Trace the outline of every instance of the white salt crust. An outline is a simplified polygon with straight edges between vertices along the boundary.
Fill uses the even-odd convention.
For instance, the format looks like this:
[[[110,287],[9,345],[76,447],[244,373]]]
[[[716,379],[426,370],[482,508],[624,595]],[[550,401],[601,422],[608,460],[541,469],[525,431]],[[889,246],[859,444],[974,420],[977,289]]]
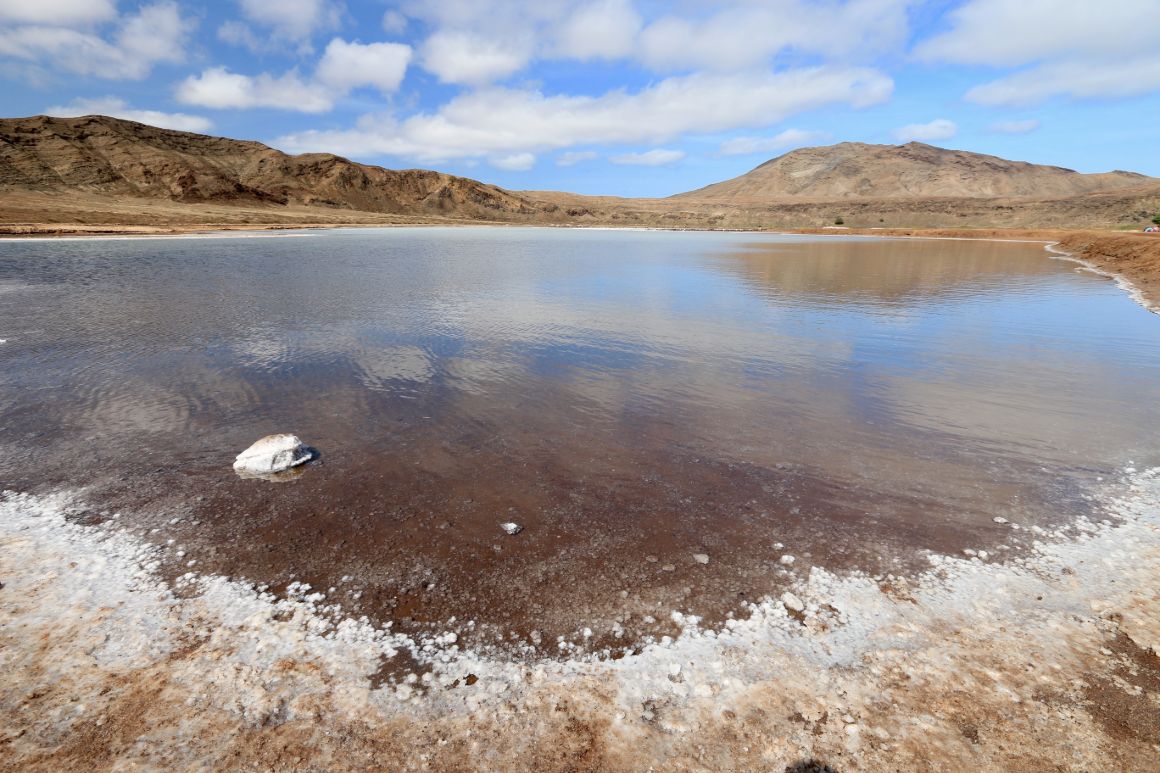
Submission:
[[[81,501],[75,494],[38,497],[5,491],[0,502],[0,663],[0,708],[17,704],[16,696],[49,686],[100,708],[102,687],[113,675],[162,672],[184,698],[188,715],[177,724],[192,748],[214,732],[198,718],[226,716],[251,729],[337,716],[387,723],[406,717],[472,734],[487,723],[524,728],[522,741],[512,741],[507,730],[484,744],[501,756],[536,743],[537,716],[551,718],[562,701],[588,720],[604,722],[619,744],[649,741],[654,757],[730,708],[777,703],[771,714],[824,722],[830,711],[862,719],[835,726],[838,748],[861,754],[899,748],[899,733],[916,735],[925,753],[937,756],[937,711],[917,704],[905,728],[884,716],[870,722],[871,705],[889,692],[882,680],[906,679],[892,706],[901,711],[931,686],[986,681],[979,699],[1011,706],[1027,700],[1022,661],[1032,659],[1063,685],[1080,668],[1079,653],[1098,650],[1108,620],[1140,647],[1160,652],[1160,499],[1160,467],[1125,475],[1111,490],[1101,522],[1080,521],[1069,531],[1045,532],[1024,556],[1001,564],[954,556],[930,555],[930,569],[916,578],[839,575],[814,567],[795,581],[789,595],[750,605],[745,618],[728,620],[720,630],[703,629],[696,617],[671,612],[682,634],[645,642],[639,655],[614,660],[586,648],[588,629],[561,644],[558,659],[463,648],[455,630],[414,638],[346,616],[321,593],[299,584],[284,599],[226,578],[187,573],[171,588],[156,576],[162,550],[112,526],[81,526],[65,518]],[[24,734],[9,749],[63,737],[86,716],[71,709],[32,718],[37,732]],[[371,678],[386,663],[410,664],[399,679],[373,689]],[[212,758],[182,759],[170,744],[162,764],[220,764]],[[1105,769],[1083,744],[1070,742],[1090,770]],[[49,651],[33,645],[27,634],[57,642]],[[760,759],[792,762],[784,749]],[[813,748],[824,739],[806,735],[800,748]],[[1006,669],[977,670],[997,659]],[[150,745],[133,754],[160,753]],[[415,762],[431,751],[415,748]]]

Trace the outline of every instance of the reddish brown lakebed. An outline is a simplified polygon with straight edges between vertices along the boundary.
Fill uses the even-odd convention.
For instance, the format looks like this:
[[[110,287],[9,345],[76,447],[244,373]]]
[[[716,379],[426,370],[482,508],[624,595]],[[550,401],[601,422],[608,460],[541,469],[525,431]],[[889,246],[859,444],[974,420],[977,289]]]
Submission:
[[[646,635],[674,634],[673,609],[718,622],[813,567],[901,575],[929,566],[928,554],[981,550],[998,560],[1017,553],[1036,527],[1057,528],[1096,513],[1089,492],[1124,467],[1160,462],[1160,340],[1157,320],[1109,281],[1048,257],[1041,244],[815,238],[802,236],[512,229],[343,230],[264,237],[0,243],[0,378],[3,487],[38,494],[85,487],[85,522],[112,521],[166,548],[167,573],[209,572],[282,588],[302,581],[351,612],[406,632],[457,630],[465,642],[520,644],[552,654],[558,637],[622,655]],[[320,450],[323,458],[282,483],[239,479],[230,468],[234,455],[264,434],[292,431]],[[524,527],[516,536],[500,530],[510,520]]]

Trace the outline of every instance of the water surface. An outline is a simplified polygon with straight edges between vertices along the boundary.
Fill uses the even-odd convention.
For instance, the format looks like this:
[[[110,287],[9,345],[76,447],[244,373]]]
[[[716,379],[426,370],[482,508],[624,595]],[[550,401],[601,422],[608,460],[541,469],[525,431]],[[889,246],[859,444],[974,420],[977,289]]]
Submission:
[[[352,610],[410,629],[475,621],[467,636],[544,641],[591,627],[595,643],[629,647],[637,635],[666,633],[673,608],[718,620],[816,566],[900,575],[925,567],[927,553],[985,549],[997,560],[1017,553],[1033,527],[1054,528],[1097,513],[1089,492],[1125,465],[1160,462],[1160,323],[1109,281],[1048,257],[1040,244],[734,234],[463,228],[299,232],[262,238],[110,239],[0,242],[0,478],[5,487],[38,492],[86,486],[90,521],[122,512],[120,522],[168,548],[172,571],[215,571],[275,586],[306,581]],[[285,483],[238,479],[229,465],[258,436],[291,431],[322,451],[322,461]],[[514,538],[498,528],[506,520],[525,526]]]

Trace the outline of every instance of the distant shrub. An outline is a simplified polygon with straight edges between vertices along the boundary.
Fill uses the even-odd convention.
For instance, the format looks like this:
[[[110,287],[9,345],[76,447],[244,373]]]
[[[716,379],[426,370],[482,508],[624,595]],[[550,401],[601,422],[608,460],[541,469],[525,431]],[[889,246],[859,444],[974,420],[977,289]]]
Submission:
[[[839,216],[834,220],[834,224],[837,225],[844,225],[844,220],[843,218]]]
[[[1160,214],[1158,214],[1152,218],[1152,221],[1155,225],[1160,226]]]

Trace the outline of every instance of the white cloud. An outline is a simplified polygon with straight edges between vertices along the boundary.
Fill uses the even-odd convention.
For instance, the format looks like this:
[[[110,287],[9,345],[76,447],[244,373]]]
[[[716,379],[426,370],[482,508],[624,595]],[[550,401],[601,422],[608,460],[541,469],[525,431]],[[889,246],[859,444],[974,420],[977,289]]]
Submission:
[[[563,23],[557,33],[556,51],[559,56],[584,60],[591,59],[615,59],[628,56],[634,49],[637,36],[642,26],[642,19],[628,0],[599,0],[593,3],[580,5]]]
[[[498,168],[511,171],[525,171],[531,169],[534,165],[536,158],[533,154],[525,152],[490,158],[488,163]]]
[[[481,85],[506,77],[518,71],[528,64],[532,56],[532,47],[520,41],[508,41],[487,37],[464,31],[439,31],[425,41],[422,51],[422,66],[446,83]]]
[[[84,25],[111,20],[116,16],[115,0],[0,0],[0,20],[22,23],[48,24],[58,26]]]
[[[383,13],[381,24],[384,31],[390,34],[400,34],[406,30],[408,24],[406,16],[394,9],[390,9]]]
[[[251,76],[233,73],[222,67],[207,69],[199,75],[189,76],[177,86],[175,97],[182,103],[217,109],[271,108],[311,113],[328,112],[333,106],[333,91],[327,87],[303,81],[295,70],[276,77],[266,74]]]
[[[788,129],[770,137],[741,137],[733,138],[722,143],[719,152],[724,155],[735,155],[773,152],[791,147],[801,146],[824,140],[828,135],[822,132]]]
[[[907,142],[911,141],[928,142],[944,140],[954,137],[957,133],[957,127],[955,123],[946,119],[936,119],[928,123],[922,124],[910,124],[896,129],[891,133],[898,142]]]
[[[611,156],[609,160],[615,164],[624,165],[657,166],[672,164],[683,159],[686,155],[684,151],[660,148],[638,153],[628,153]]]
[[[328,45],[316,71],[317,80],[345,93],[359,86],[373,86],[386,93],[397,90],[404,76],[412,55],[412,49],[408,45],[386,42],[367,44],[348,42],[335,38]]]
[[[338,26],[341,16],[337,7],[328,0],[278,0],[274,3],[270,0],[240,0],[242,12],[250,21],[271,29],[275,36],[294,41],[305,41],[318,32],[331,30]]]
[[[1160,61],[1155,22],[1160,12],[1158,0],[1104,0],[1100,3],[1026,0],[1016,3],[1005,0],[970,0],[949,14],[951,29],[920,44],[915,51],[923,60],[998,67],[1028,66],[1023,70],[974,87],[966,94],[967,99],[980,104],[1010,106],[1030,105],[1055,96],[1078,98],[1117,98],[1134,96],[1160,90]]]
[[[359,44],[336,38],[331,40],[319,62],[313,77],[307,80],[293,70],[277,76],[265,73],[254,76],[230,72],[226,67],[216,67],[188,77],[177,86],[175,96],[182,103],[217,109],[269,108],[309,113],[322,113],[332,109],[336,101],[360,86],[372,86],[385,93],[396,91],[403,79],[413,52],[409,46],[396,43]]]
[[[1153,54],[1135,59],[1125,59],[1111,62],[1078,61],[1049,63],[974,87],[965,96],[970,101],[990,106],[1026,107],[1055,96],[1064,96],[1076,98],[1123,98],[1141,95],[1160,90],[1160,56]]]
[[[593,151],[568,151],[560,154],[556,159],[556,165],[563,167],[573,166],[573,165],[598,158],[599,154]]]
[[[1155,0],[1102,0],[1098,2],[1047,0],[969,0],[948,15],[953,28],[920,44],[915,52],[926,60],[997,66],[1016,66],[1046,59],[1078,57],[1116,59],[1127,54],[1153,52],[1157,47],[1155,23],[1160,6]]]
[[[160,2],[140,7],[139,11],[121,19],[109,39],[90,33],[58,26],[7,26],[0,29],[0,55],[40,63],[64,72],[110,79],[143,79],[157,63],[178,62],[184,60],[184,45],[192,24],[181,16],[175,2]]]
[[[184,131],[204,133],[210,130],[214,124],[205,117],[183,113],[171,113],[152,110],[131,108],[124,100],[114,97],[101,98],[79,98],[66,105],[50,106],[43,111],[47,115],[61,117],[76,117],[86,115],[105,115],[159,127]]]
[[[699,69],[728,71],[744,69],[765,64],[774,55],[788,49],[835,58],[869,58],[881,53],[899,49],[904,45],[909,30],[907,10],[914,0],[850,0],[846,2],[806,2],[802,0],[767,0],[763,2],[722,3],[723,9],[707,18],[689,18],[672,15],[661,17],[647,26],[641,36],[639,57],[647,66],[660,71]]]
[[[687,133],[708,133],[771,125],[799,112],[831,104],[845,104],[858,108],[880,103],[891,95],[892,80],[872,69],[816,67],[772,73],[756,72],[726,75],[700,74],[669,78],[636,93],[614,90],[599,96],[549,95],[529,90],[490,88],[457,96],[435,112],[419,114],[402,121],[371,115],[353,129],[344,131],[312,131],[288,135],[277,141],[281,146],[296,150],[328,150],[354,156],[395,155],[431,161],[566,148],[589,143],[662,143]]]
[[[1008,121],[1004,121],[993,123],[988,127],[990,131],[1002,133],[1015,134],[1022,134],[1031,132],[1037,130],[1041,125],[1039,120],[1035,119],[1026,119],[1028,120]]]

